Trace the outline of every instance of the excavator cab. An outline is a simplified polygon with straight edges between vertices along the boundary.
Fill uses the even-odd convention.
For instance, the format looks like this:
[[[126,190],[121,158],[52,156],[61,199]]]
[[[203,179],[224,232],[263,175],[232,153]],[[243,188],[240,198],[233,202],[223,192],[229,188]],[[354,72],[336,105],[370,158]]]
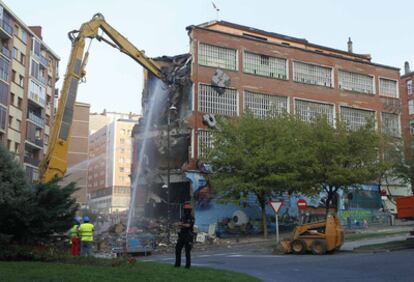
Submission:
[[[283,240],[279,243],[281,248],[285,253],[304,254],[307,252],[311,252],[315,255],[322,255],[328,252],[333,252],[340,249],[344,241],[344,232],[339,219],[336,215],[329,214],[326,220],[312,223],[302,224],[295,227],[291,240]]]

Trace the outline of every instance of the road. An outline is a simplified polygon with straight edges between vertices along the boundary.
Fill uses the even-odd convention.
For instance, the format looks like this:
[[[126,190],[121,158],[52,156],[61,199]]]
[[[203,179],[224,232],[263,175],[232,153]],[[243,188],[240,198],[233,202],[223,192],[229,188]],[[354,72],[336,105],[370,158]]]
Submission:
[[[390,252],[372,253],[363,253],[341,252],[330,255],[321,256],[305,255],[300,256],[292,255],[280,255],[262,254],[251,250],[235,249],[199,252],[193,253],[193,265],[223,269],[246,273],[259,278],[263,281],[313,281],[311,282],[320,281],[376,281],[414,281],[414,250],[407,250]],[[147,259],[174,264],[174,260],[171,256],[154,256]]]

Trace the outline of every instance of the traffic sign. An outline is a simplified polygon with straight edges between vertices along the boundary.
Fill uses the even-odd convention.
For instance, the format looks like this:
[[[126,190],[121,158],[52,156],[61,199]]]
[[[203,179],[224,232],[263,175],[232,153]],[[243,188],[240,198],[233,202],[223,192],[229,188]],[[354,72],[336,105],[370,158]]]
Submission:
[[[307,203],[305,199],[300,199],[297,201],[297,205],[298,209],[302,210],[307,208]]]
[[[277,213],[278,213],[280,209],[283,204],[283,202],[279,201],[270,201],[269,203],[272,208],[276,214]]]

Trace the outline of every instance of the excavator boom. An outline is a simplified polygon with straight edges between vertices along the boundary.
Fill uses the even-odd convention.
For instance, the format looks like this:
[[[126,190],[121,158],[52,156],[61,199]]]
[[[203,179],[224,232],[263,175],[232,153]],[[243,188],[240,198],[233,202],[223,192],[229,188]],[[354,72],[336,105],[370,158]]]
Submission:
[[[85,53],[85,39],[97,39],[105,42],[126,54],[133,59],[158,78],[164,81],[164,77],[159,66],[151,59],[145,56],[144,52],[137,48],[110,25],[105,20],[102,14],[96,14],[90,21],[83,24],[80,29],[70,32],[69,36],[72,42],[72,48],[64,79],[58,104],[58,109],[55,118],[50,137],[48,150],[39,168],[40,172],[40,181],[44,183],[48,182],[56,177],[62,177],[65,173],[67,169],[68,148],[72,124],[74,105],[76,98],[78,86],[85,74],[85,66],[87,62],[88,52]],[[99,35],[100,30],[112,40],[112,42]]]

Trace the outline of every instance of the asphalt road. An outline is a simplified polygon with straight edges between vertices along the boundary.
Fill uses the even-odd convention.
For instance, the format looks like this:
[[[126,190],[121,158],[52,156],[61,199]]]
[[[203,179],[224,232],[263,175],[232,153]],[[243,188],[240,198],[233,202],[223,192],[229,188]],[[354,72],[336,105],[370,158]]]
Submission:
[[[341,252],[330,255],[321,256],[305,255],[300,256],[292,255],[277,255],[263,254],[252,251],[240,249],[225,250],[198,252],[193,253],[193,266],[203,266],[229,270],[246,273],[259,278],[264,281],[319,281],[376,281],[396,281],[400,282],[405,281],[414,281],[414,249],[408,250],[390,252],[370,253],[363,253]],[[157,256],[149,257],[148,260],[154,260],[173,264],[175,259],[171,256]],[[185,260],[184,253],[182,258]]]

